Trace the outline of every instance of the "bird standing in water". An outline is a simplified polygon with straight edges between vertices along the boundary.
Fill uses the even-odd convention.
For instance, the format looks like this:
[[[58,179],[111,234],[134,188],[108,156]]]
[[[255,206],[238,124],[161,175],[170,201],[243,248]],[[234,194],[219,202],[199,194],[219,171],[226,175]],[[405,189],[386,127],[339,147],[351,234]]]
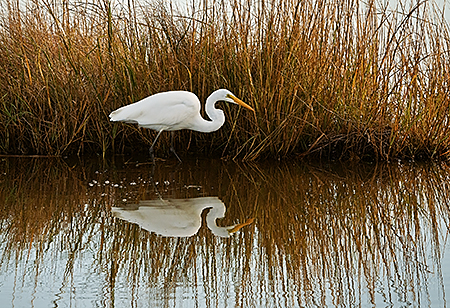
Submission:
[[[155,162],[154,153],[153,149],[162,131],[172,131],[187,129],[206,133],[216,131],[224,124],[225,120],[224,111],[215,108],[215,103],[219,101],[223,101],[240,105],[254,112],[254,109],[245,103],[228,90],[224,89],[220,89],[213,92],[206,100],[205,109],[206,113],[211,120],[206,120],[201,117],[200,113],[201,105],[197,96],[193,93],[185,91],[175,91],[163,92],[152,95],[137,102],[120,108],[112,112],[109,116],[111,121],[120,121],[128,123],[135,123],[142,127],[159,131],[150,148],[150,153],[153,163]],[[174,150],[172,137],[171,150],[181,163],[181,160]]]

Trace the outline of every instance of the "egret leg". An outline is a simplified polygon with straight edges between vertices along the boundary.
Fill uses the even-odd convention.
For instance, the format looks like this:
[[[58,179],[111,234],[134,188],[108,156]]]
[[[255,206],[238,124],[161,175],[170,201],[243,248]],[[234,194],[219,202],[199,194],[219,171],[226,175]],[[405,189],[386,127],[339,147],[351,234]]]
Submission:
[[[149,153],[151,157],[153,164],[155,164],[154,147],[154,146],[160,135],[163,130],[160,130],[157,135],[151,146],[149,150]]]
[[[182,161],[175,151],[174,144],[174,131],[171,131],[171,143],[170,150],[176,157],[179,161],[181,163]]]

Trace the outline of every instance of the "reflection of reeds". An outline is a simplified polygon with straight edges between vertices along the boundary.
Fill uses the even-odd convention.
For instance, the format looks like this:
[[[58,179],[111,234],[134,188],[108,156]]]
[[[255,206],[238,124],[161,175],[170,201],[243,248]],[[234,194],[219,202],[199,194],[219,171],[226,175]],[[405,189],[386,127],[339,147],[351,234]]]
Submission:
[[[448,156],[450,152],[448,114],[449,105],[447,48],[449,37],[447,24],[433,10],[429,1],[400,5],[393,11],[375,1],[308,0],[295,3],[289,0],[267,1],[226,0],[220,1],[191,1],[185,10],[177,11],[172,3],[138,1],[122,6],[107,0],[97,0],[82,4],[77,1],[30,0],[21,2],[7,1],[0,6],[0,118],[0,153],[10,153],[121,152],[138,149],[152,141],[154,133],[129,125],[109,123],[107,115],[114,109],[160,91],[182,89],[196,92],[202,101],[219,86],[228,88],[255,108],[257,116],[240,112],[237,108],[223,107],[228,119],[223,129],[211,134],[179,132],[177,145],[190,151],[240,156],[249,160],[267,156],[279,156],[296,153],[364,158],[368,156],[386,159],[396,156]],[[163,135],[160,149],[167,144],[167,137]]]
[[[273,259],[263,259],[257,264],[268,264],[260,270],[273,271],[272,276],[279,275],[280,267],[273,264],[282,264],[295,285],[299,285],[304,293],[322,291],[319,295],[325,297],[324,286],[328,281],[335,289],[334,304],[351,305],[349,293],[360,297],[361,284],[367,284],[371,302],[375,300],[376,286],[383,275],[391,278],[396,288],[403,290],[404,302],[422,285],[428,271],[439,272],[439,264],[427,264],[426,245],[431,242],[435,261],[441,259],[439,237],[443,235],[440,228],[446,229],[448,222],[448,190],[445,183],[448,170],[445,166],[396,166],[385,165],[371,170],[370,174],[361,170],[329,171],[325,168],[309,167],[301,173],[296,166],[284,166],[269,176],[266,170],[257,171],[262,175],[251,179],[255,186],[265,189],[257,194],[258,229],[262,235],[260,244]],[[252,199],[253,189],[246,189],[238,196],[241,200],[247,198]],[[238,176],[235,181],[242,184],[248,176]],[[247,167],[241,174],[251,174]],[[265,182],[269,185],[260,185]]]
[[[119,169],[112,164],[69,168],[65,164],[3,160],[1,168],[7,172],[0,179],[0,204],[2,247],[2,266],[15,257],[18,263],[37,252],[41,257],[34,262],[43,268],[49,265],[39,263],[49,253],[62,263],[67,279],[76,285],[77,263],[94,262],[88,265],[104,276],[102,283],[112,293],[119,293],[125,286],[117,282],[127,281],[127,290],[138,298],[145,292],[169,306],[178,289],[188,293],[205,292],[210,305],[216,306],[224,300],[224,293],[231,299],[230,305],[249,306],[257,302],[276,305],[287,302],[289,306],[349,306],[363,300],[375,303],[380,284],[401,294],[400,301],[415,301],[426,289],[430,271],[439,275],[442,250],[440,243],[449,222],[449,188],[446,183],[448,168],[445,164],[425,165],[332,166],[284,164],[273,165],[224,163],[219,161],[203,161],[176,167],[157,164],[154,177],[160,194],[163,198],[184,198],[210,195],[219,196],[227,206],[227,214],[221,225],[245,221],[249,217],[256,217],[255,224],[246,227],[230,239],[215,238],[206,227],[202,227],[197,235],[187,238],[164,238],[142,230],[137,226],[111,217],[109,207],[123,203],[126,196],[129,202],[158,197],[149,179],[150,166],[133,167],[130,163]],[[92,261],[83,257],[88,251],[94,255]],[[394,291],[387,289],[385,295],[390,296]]]

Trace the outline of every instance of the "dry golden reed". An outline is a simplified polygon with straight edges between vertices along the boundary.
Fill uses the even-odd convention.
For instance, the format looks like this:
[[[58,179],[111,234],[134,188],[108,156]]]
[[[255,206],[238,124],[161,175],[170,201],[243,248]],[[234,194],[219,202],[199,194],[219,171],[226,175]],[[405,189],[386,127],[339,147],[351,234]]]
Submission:
[[[227,122],[219,132],[207,134],[185,131],[177,134],[176,151],[239,157],[249,160],[298,154],[303,156],[320,155],[337,158],[389,160],[394,157],[449,157],[450,151],[448,111],[450,107],[448,84],[449,77],[448,46],[450,40],[447,24],[429,1],[399,4],[396,8],[384,7],[375,1],[295,0],[262,1],[232,0],[192,2],[183,7],[164,1],[88,1],[30,0],[23,4],[12,1],[3,1],[0,8],[0,152],[12,154],[120,153],[147,149],[156,133],[129,125],[109,122],[108,115],[112,110],[160,91],[182,89],[195,92],[203,102],[214,89],[225,87],[256,108],[256,116],[224,105]],[[165,153],[168,138],[164,136],[159,145],[159,155]]]

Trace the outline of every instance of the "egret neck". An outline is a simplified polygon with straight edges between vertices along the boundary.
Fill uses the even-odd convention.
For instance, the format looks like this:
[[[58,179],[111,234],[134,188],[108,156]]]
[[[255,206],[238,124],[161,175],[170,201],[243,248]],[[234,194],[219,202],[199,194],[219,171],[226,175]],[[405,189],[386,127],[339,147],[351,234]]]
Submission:
[[[218,130],[225,122],[225,117],[223,111],[215,108],[215,103],[224,97],[220,97],[219,93],[215,92],[208,97],[206,101],[205,108],[206,113],[211,120],[211,121],[204,119],[199,115],[200,120],[195,122],[195,126],[191,129],[200,132],[210,132]]]

